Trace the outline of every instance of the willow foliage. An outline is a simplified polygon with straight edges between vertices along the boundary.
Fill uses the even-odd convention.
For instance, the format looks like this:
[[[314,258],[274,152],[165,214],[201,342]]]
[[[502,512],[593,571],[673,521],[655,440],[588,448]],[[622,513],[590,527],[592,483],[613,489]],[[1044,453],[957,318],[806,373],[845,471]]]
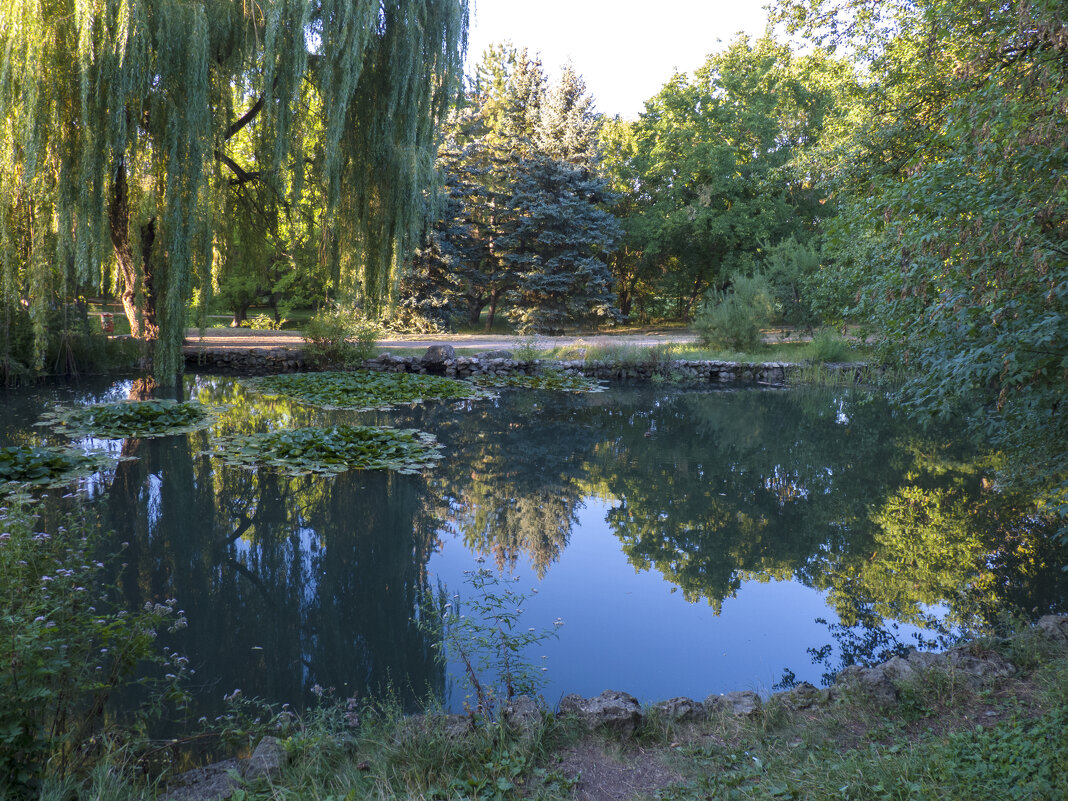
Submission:
[[[3,298],[2,345],[7,353],[21,314],[30,314],[39,361],[48,332],[48,311],[96,283],[116,282],[134,333],[156,342],[154,372],[169,380],[180,371],[182,333],[194,282],[210,282],[213,239],[220,226],[225,188],[259,181],[295,204],[311,179],[321,186],[335,274],[345,265],[373,308],[389,289],[391,265],[419,219],[419,195],[431,176],[436,125],[457,82],[467,35],[467,0],[0,0],[0,127],[0,289]],[[253,142],[252,155],[227,148],[240,131]]]

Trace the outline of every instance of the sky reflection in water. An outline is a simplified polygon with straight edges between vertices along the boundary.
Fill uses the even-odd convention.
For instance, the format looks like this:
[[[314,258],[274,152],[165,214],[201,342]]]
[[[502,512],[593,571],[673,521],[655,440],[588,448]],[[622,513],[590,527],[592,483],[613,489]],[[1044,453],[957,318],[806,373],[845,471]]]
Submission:
[[[530,654],[546,657],[547,701],[571,691],[591,695],[611,686],[646,700],[745,689],[768,691],[787,668],[818,685],[822,670],[806,650],[832,641],[829,623],[900,621],[899,640],[944,621],[965,626],[992,619],[1007,607],[1032,615],[1065,607],[1064,560],[1042,530],[1021,519],[1021,500],[981,489],[993,466],[950,431],[919,433],[893,415],[882,399],[862,392],[813,390],[712,392],[650,387],[576,396],[517,391],[479,402],[433,403],[376,413],[329,412],[248,394],[231,378],[189,377],[189,394],[205,403],[226,404],[215,432],[346,422],[420,428],[439,437],[447,455],[438,468],[418,477],[354,471],[334,478],[294,477],[227,467],[205,454],[213,432],[121,443],[126,460],[94,483],[92,510],[127,548],[121,584],[128,603],[177,596],[191,624],[172,644],[191,658],[201,682],[198,714],[215,712],[222,695],[235,687],[278,703],[309,701],[312,686],[332,687],[339,696],[374,694],[390,686],[408,704],[430,692],[462,703],[463,688],[449,689],[429,636],[412,619],[441,614],[427,596],[440,582],[456,593],[480,554],[540,591],[526,606],[523,624],[542,628],[563,617],[561,635]],[[54,401],[92,402],[122,394],[124,384],[6,395],[3,441],[31,439],[34,411]],[[831,661],[862,657],[847,640]]]

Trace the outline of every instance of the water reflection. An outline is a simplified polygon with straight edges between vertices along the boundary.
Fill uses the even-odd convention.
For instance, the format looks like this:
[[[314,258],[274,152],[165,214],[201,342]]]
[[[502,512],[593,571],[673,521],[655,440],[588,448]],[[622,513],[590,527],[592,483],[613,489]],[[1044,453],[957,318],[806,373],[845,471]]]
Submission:
[[[94,507],[124,547],[121,585],[128,604],[177,596],[191,624],[173,644],[198,668],[205,712],[231,689],[293,704],[308,700],[316,684],[343,696],[395,691],[405,702],[444,692],[445,673],[418,619],[432,613],[428,567],[432,555],[455,542],[508,568],[528,562],[542,578],[567,565],[569,546],[595,508],[633,569],[655,574],[714,617],[746,583],[790,580],[824,593],[839,633],[859,623],[868,632],[885,618],[927,628],[986,623],[1008,610],[1032,616],[1066,607],[1066,557],[1022,500],[990,489],[993,465],[948,432],[915,432],[896,419],[881,399],[859,391],[781,391],[696,392],[667,389],[616,389],[592,396],[510,391],[493,400],[429,403],[391,412],[330,412],[248,393],[231,379],[190,377],[188,396],[223,408],[213,429],[186,436],[122,442],[123,459],[99,489]],[[420,477],[358,471],[332,478],[294,477],[227,467],[205,453],[214,433],[343,422],[416,427],[436,434],[448,454],[438,468]],[[30,436],[25,411],[8,418],[4,441]],[[84,398],[114,397],[116,388],[86,389]],[[846,661],[865,657],[841,644],[835,653]],[[702,675],[707,691],[722,689],[715,675]],[[551,616],[580,617],[583,609],[556,609]],[[12,404],[41,404],[33,395],[21,394]],[[749,626],[759,630],[765,610],[755,610]],[[770,652],[765,659],[783,666],[786,660]]]

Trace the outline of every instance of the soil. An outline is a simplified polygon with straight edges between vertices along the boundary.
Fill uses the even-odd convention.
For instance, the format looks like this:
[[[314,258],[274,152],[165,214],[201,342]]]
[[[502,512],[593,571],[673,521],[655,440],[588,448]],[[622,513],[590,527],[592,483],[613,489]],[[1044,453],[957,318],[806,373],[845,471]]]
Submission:
[[[591,738],[566,749],[559,754],[554,769],[575,782],[572,791],[573,801],[626,801],[647,796],[652,797],[661,790],[684,781],[685,776],[665,766],[659,749],[633,747],[623,751],[617,748],[609,752],[603,743],[596,742]]]

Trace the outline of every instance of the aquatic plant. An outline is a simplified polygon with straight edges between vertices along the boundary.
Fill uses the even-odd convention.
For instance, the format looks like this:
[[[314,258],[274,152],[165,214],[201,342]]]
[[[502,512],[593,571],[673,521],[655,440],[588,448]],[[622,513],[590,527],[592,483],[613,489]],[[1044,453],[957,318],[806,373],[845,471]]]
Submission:
[[[244,385],[267,396],[277,395],[286,396],[325,409],[342,409],[362,411],[388,408],[395,405],[415,403],[436,399],[459,399],[479,397],[485,394],[468,382],[439,376],[403,373],[389,373],[369,371],[329,372],[275,375],[245,380]]]
[[[147,438],[184,434],[207,426],[212,422],[213,416],[209,408],[195,402],[180,402],[163,399],[162,400],[130,401],[70,408],[61,407],[43,415],[38,425],[45,425],[73,435],[89,435],[112,438],[140,437]]]
[[[605,389],[604,385],[597,380],[575,373],[570,373],[558,370],[546,370],[533,374],[514,373],[503,375],[480,375],[472,377],[472,383],[479,387],[491,389],[517,388],[536,389],[575,392],[599,392]]]
[[[40,485],[51,484],[69,480],[98,468],[100,458],[95,458],[75,449],[25,446],[0,447],[0,485],[10,482],[21,484]]]
[[[234,435],[217,439],[215,450],[207,452],[230,464],[250,468],[265,466],[293,475],[312,473],[324,475],[333,475],[355,469],[380,469],[412,474],[433,466],[442,458],[439,445],[433,435],[413,429],[343,425],[332,427],[312,427],[271,431],[247,435]]]

